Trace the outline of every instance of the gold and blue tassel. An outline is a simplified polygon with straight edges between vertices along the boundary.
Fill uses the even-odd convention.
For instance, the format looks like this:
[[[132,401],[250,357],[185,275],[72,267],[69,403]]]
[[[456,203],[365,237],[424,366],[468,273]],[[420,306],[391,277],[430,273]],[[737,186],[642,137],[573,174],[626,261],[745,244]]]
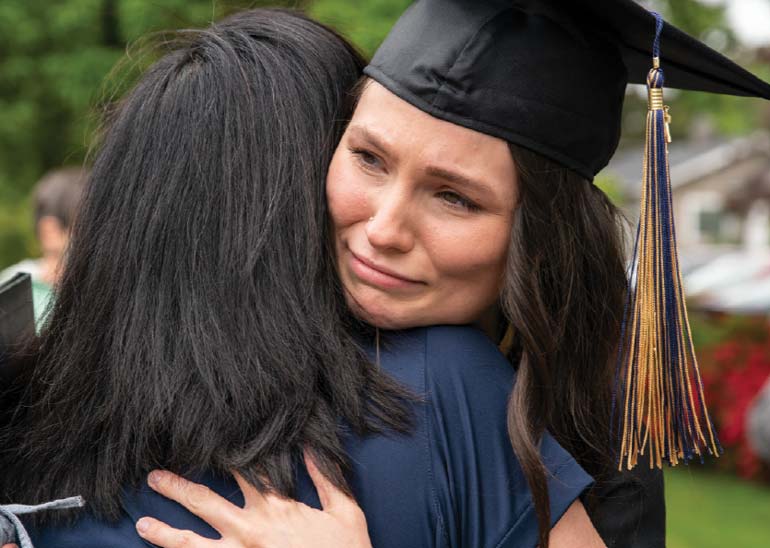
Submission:
[[[650,466],[661,467],[663,462],[675,465],[706,454],[719,455],[722,451],[706,407],[702,383],[692,341],[677,251],[669,175],[668,153],[670,116],[663,100],[664,72],[660,65],[660,37],[664,22],[659,14],[653,13],[656,20],[656,32],[653,48],[653,66],[647,77],[648,103],[641,209],[629,281],[629,291],[624,310],[612,406],[613,414],[612,429],[619,469],[635,467],[639,455],[649,454]]]

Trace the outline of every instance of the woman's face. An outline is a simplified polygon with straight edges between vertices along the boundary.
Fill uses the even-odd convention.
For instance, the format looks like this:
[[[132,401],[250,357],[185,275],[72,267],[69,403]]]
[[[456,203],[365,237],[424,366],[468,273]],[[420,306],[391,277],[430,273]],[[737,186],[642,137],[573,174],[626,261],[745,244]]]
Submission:
[[[469,323],[476,321],[496,302],[501,286],[516,196],[516,173],[507,142],[433,117],[404,101],[373,81],[365,90],[330,165],[326,189],[333,225],[338,268],[349,305],[356,315],[374,325],[395,329],[422,325]]]

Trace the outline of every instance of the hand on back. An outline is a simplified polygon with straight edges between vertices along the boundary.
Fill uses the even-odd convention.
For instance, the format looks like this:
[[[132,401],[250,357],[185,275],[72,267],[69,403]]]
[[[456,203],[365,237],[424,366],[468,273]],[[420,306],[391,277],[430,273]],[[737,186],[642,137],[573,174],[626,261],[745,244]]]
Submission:
[[[218,540],[207,539],[191,531],[181,531],[153,518],[145,517],[137,521],[137,531],[142,538],[162,548],[223,548],[299,548],[311,546],[315,548],[371,548],[365,517],[359,506],[324,477],[310,458],[306,458],[307,470],[316,487],[323,510],[317,510],[306,505],[274,494],[263,494],[238,475],[234,475],[244,495],[245,505],[242,509],[205,487],[186,480],[169,472],[152,472],[149,484],[157,492],[177,502],[212,526],[222,537]]]

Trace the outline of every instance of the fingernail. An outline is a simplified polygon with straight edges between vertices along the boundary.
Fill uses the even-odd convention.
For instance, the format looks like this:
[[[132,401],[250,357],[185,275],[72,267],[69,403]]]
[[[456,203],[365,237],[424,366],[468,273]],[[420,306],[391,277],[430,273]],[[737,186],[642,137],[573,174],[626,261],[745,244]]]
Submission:
[[[139,533],[142,534],[146,533],[149,530],[150,526],[150,522],[148,519],[142,518],[136,524],[136,528]]]
[[[156,470],[151,472],[148,476],[148,484],[152,486],[158,486],[163,478],[163,472]]]

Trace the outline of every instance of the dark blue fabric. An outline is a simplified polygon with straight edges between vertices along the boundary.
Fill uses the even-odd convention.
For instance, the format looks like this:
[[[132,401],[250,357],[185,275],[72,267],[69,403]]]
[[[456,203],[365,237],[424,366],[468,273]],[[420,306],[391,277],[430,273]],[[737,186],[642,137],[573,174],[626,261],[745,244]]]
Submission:
[[[382,369],[425,398],[415,405],[416,429],[409,435],[350,437],[345,440],[354,469],[352,488],[367,517],[374,548],[444,547],[483,548],[535,547],[538,527],[526,483],[509,444],[506,428],[506,403],[515,377],[512,368],[483,333],[472,327],[432,327],[383,335],[380,355]],[[125,516],[116,524],[101,523],[88,515],[69,528],[50,528],[32,533],[36,548],[73,547],[85,548],[146,547],[133,530],[135,521],[148,514],[179,528],[189,529],[215,539],[217,533],[175,503],[160,497],[145,487],[124,497]],[[543,440],[542,454],[550,474],[549,483],[553,523],[591,483],[591,479],[548,434]],[[239,505],[243,499],[233,479],[208,475],[198,479]],[[297,499],[319,508],[318,498],[304,468],[298,471]]]

